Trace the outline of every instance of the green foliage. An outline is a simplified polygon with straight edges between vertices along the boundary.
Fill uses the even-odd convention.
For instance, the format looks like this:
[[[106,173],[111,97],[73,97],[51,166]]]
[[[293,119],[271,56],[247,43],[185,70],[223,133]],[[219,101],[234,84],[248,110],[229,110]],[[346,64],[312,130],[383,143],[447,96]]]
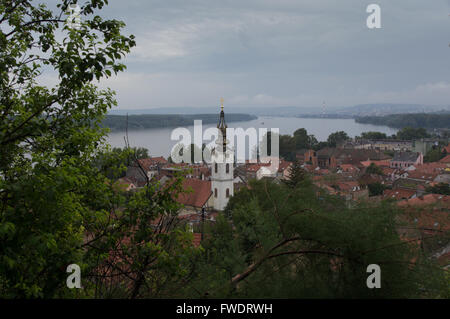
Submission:
[[[446,153],[442,152],[440,148],[439,147],[435,147],[426,153],[424,157],[424,162],[436,162],[445,157],[446,155]]]
[[[372,174],[383,175],[383,172],[381,168],[373,163],[371,163],[367,168],[365,173],[368,174]]]
[[[287,186],[291,188],[295,188],[299,186],[301,184],[308,183],[309,181],[309,177],[307,173],[301,166],[300,162],[296,159],[292,164],[289,170],[288,176],[286,180],[282,180]]]
[[[361,137],[362,139],[377,140],[381,140],[386,139],[388,138],[386,134],[384,133],[372,131],[368,131],[370,132],[365,132],[361,133]]]
[[[186,287],[186,291],[196,291],[195,296],[261,298],[399,298],[440,296],[447,283],[443,279],[443,271],[427,261],[416,247],[400,239],[397,230],[397,217],[399,213],[394,205],[386,202],[376,205],[361,202],[350,208],[339,198],[327,195],[309,185],[305,185],[294,188],[261,180],[250,182],[250,189],[243,189],[231,198],[226,210],[230,220],[221,219],[212,229],[204,244],[205,260],[198,265],[198,277]],[[369,264],[379,264],[382,270],[382,289],[368,289],[366,285],[367,274],[366,269]],[[411,262],[416,257],[417,263]]]
[[[344,131],[340,131],[330,134],[326,142],[318,142],[314,135],[308,135],[306,129],[300,128],[295,131],[292,136],[288,135],[279,135],[279,152],[281,157],[289,161],[295,161],[297,152],[302,151],[309,150],[307,149],[319,150],[325,147],[335,147],[339,144],[349,139],[349,137]]]
[[[134,37],[122,35],[124,22],[104,19],[97,13],[107,4],[107,0],[90,0],[81,5],[81,28],[77,30],[64,26],[65,13],[71,1],[59,1],[56,10],[26,1],[2,1],[0,7],[0,193],[0,298],[101,297],[122,297],[161,296],[169,290],[163,283],[183,282],[197,251],[192,246],[192,236],[172,222],[179,207],[174,198],[180,190],[180,178],[171,185],[146,185],[142,190],[128,193],[112,181],[121,174],[132,150],[109,150],[102,147],[106,130],[100,128],[101,120],[108,109],[115,105],[114,92],[97,88],[93,81],[107,77],[126,69],[120,61],[135,44]],[[74,263],[81,266],[83,290],[66,288],[66,266]],[[49,87],[42,85],[40,74],[44,72],[55,72],[56,85]],[[146,150],[136,149],[137,157],[147,156]],[[160,221],[163,226],[154,228],[151,224]]]
[[[132,148],[131,149],[132,153],[134,153],[134,157],[137,159],[144,159],[149,158],[149,152],[147,148],[141,147],[134,147]],[[120,150],[120,148],[115,148],[112,150],[117,149],[119,152]]]
[[[318,143],[317,139],[312,135],[308,135],[306,130],[304,128],[300,128],[294,132],[292,136],[290,135],[279,135],[279,155],[283,158],[289,161],[294,161],[296,158],[296,153],[301,150],[311,149],[315,149]],[[266,141],[264,138],[260,147],[264,147]],[[270,148],[268,153],[270,155]],[[270,143],[270,138],[268,140]]]
[[[126,175],[126,171],[129,166],[133,164],[136,160],[140,159],[149,158],[148,149],[140,147],[126,148],[118,148],[116,147],[111,150],[107,150],[106,152],[100,151],[96,156],[95,165],[108,179],[112,180],[116,180]]]
[[[65,11],[71,1],[60,1],[55,12],[43,5],[33,5],[31,1],[9,2],[3,1],[0,10],[1,27],[0,32],[0,143],[1,147],[0,168],[0,228],[7,229],[0,241],[0,275],[2,282],[0,294],[5,297],[54,297],[65,283],[65,269],[68,264],[77,262],[83,265],[81,245],[84,235],[84,216],[93,213],[86,202],[89,192],[94,193],[105,180],[90,166],[92,155],[100,144],[104,133],[98,126],[102,116],[115,102],[112,90],[99,90],[91,81],[122,71],[125,67],[120,61],[135,43],[132,36],[128,37],[121,34],[124,23],[116,20],[105,20],[92,14],[104,5],[105,1],[88,1],[81,7],[82,25],[78,31],[64,26]],[[45,71],[54,71],[57,82],[53,87],[42,86],[40,75]]]
[[[415,114],[394,114],[383,116],[374,116],[356,117],[355,121],[359,123],[365,123],[377,125],[386,125],[390,127],[401,128],[407,127],[420,128],[428,128],[432,129],[437,128],[450,128],[450,114],[446,113],[442,114],[417,113]]]
[[[394,157],[395,153],[395,151],[391,150],[386,150],[382,152],[385,153],[383,154],[390,156],[390,157]]]
[[[177,217],[180,206],[175,199],[182,190],[180,175],[166,184],[150,183],[135,191],[127,192],[113,181],[123,173],[130,157],[148,156],[145,150],[111,150],[102,146],[106,131],[100,127],[104,114],[116,103],[112,90],[99,90],[93,82],[124,70],[121,60],[135,44],[133,37],[122,35],[124,22],[100,18],[99,11],[108,2],[104,0],[88,0],[81,7],[82,27],[78,30],[69,29],[62,19],[71,1],[60,1],[55,12],[44,6],[26,1],[4,2],[0,5],[0,119],[0,298],[102,297],[133,298],[204,296],[263,297],[414,297],[435,294],[443,280],[419,258],[420,263],[408,263],[418,255],[400,240],[395,229],[397,211],[390,205],[372,206],[363,204],[351,209],[340,199],[328,196],[307,183],[291,187],[256,181],[232,198],[227,208],[229,219],[220,216],[199,249],[193,247],[191,235]],[[365,285],[367,264],[378,263],[383,268],[382,283],[384,289],[370,291]],[[287,154],[294,154],[297,147],[314,147],[317,141],[300,129],[288,142]],[[81,266],[83,290],[68,289],[66,267],[74,263]],[[39,75],[45,70],[56,72],[57,83],[51,87],[42,86]]]
[[[439,183],[436,185],[427,187],[426,190],[426,191],[430,193],[446,195],[450,195],[450,185],[447,183]]]
[[[349,139],[349,137],[345,131],[340,131],[330,134],[327,140],[329,148],[330,147],[335,147],[339,144]]]
[[[404,127],[399,131],[397,132],[396,136],[398,139],[405,140],[411,140],[430,137],[425,128],[421,127],[417,128],[408,127]]]
[[[176,296],[180,287],[192,271],[193,263],[198,257],[201,251],[192,246],[193,235],[185,229],[177,217],[178,212],[181,207],[174,199],[182,190],[181,186],[182,178],[179,176],[164,186],[158,183],[148,184],[143,189],[129,193],[117,192],[113,184],[111,197],[108,202],[101,203],[109,206],[108,213],[91,221],[87,232],[91,235],[89,241],[83,244],[87,249],[84,259],[87,263],[84,273],[89,280],[84,282],[85,289],[93,291],[95,297],[150,298]]]
[[[386,186],[378,182],[374,183],[371,183],[367,185],[369,190],[369,196],[377,196],[382,195],[384,191],[386,188]]]

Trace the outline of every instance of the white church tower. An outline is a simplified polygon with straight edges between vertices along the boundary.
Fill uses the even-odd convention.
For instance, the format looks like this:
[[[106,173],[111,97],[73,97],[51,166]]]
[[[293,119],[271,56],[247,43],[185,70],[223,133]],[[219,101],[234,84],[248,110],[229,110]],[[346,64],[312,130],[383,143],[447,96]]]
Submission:
[[[229,142],[226,138],[226,130],[227,126],[225,122],[223,106],[223,97],[221,100],[221,111],[218,126],[217,124],[218,132],[218,138],[216,141],[216,146],[212,153],[212,167],[211,184],[213,196],[214,209],[219,210],[224,210],[230,197],[234,195],[233,183],[234,175],[233,171],[234,157],[234,152],[229,146]]]

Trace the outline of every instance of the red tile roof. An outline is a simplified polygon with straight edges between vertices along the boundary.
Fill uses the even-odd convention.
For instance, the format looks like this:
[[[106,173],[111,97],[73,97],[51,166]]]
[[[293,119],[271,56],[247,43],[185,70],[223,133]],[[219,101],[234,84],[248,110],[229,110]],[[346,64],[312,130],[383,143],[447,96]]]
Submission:
[[[330,170],[329,169],[325,169],[319,168],[321,169],[315,169],[312,171],[316,174],[323,175],[328,175],[330,174]]]
[[[355,172],[359,171],[359,168],[354,165],[350,164],[340,164],[339,167],[345,172]]]
[[[336,183],[341,191],[345,191],[350,192],[348,191],[358,190],[359,186],[360,186],[358,182],[352,181],[348,181],[344,182],[338,182]]]
[[[430,205],[434,204],[439,203],[445,207],[450,208],[450,196],[437,194],[428,194],[423,196],[399,202],[398,205],[403,207],[408,206],[421,206]]]
[[[281,172],[282,172],[289,167],[292,163],[292,162],[282,160],[279,162],[279,166],[278,171]]]
[[[395,172],[395,169],[387,167],[383,167],[385,168],[382,168],[383,175],[387,176],[390,175]]]
[[[162,157],[152,157],[138,160],[140,164],[145,170],[149,170],[152,166],[155,166],[159,164],[167,164],[168,162],[165,158],[161,156]]]
[[[412,197],[416,192],[414,190],[398,189],[393,189],[391,190],[385,190],[383,194],[383,198],[392,198],[397,200],[408,199]]]
[[[446,156],[439,161],[441,163],[450,163],[450,155],[448,155]]]
[[[265,166],[267,167],[271,165],[271,163],[253,163],[249,164],[246,164],[245,169],[248,172],[257,172],[260,168]]]
[[[211,182],[209,181],[201,180],[193,178],[189,178],[184,180],[182,186],[185,191],[189,191],[186,193],[179,193],[177,201],[180,203],[187,206],[197,207],[199,208],[204,206],[210,197],[212,193],[211,188]]]
[[[435,172],[433,173],[429,172],[418,169],[416,170],[407,172],[408,176],[407,177],[411,179],[416,179],[432,181],[433,180],[440,174]]]
[[[447,166],[446,163],[434,162],[431,162],[427,163],[423,163],[422,165],[418,165],[417,167],[418,169],[427,170],[435,170],[439,171],[444,169],[448,167]]]
[[[390,165],[390,160],[368,160],[366,161],[361,161],[360,163],[365,167],[367,167],[371,165],[372,163],[376,165],[376,166],[383,167],[389,167]]]
[[[447,154],[450,154],[450,142],[448,145],[443,148],[443,150],[445,150]]]

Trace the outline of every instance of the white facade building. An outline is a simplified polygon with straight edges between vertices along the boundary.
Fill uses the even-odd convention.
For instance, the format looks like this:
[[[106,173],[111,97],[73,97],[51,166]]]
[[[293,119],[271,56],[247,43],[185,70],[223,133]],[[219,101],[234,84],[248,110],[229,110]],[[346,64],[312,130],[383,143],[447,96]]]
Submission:
[[[219,136],[216,142],[216,146],[212,152],[211,183],[211,187],[214,205],[213,205],[214,209],[221,211],[226,207],[229,199],[234,193],[234,150],[229,146],[229,142],[226,138],[226,130],[227,126],[225,122],[223,107],[223,101],[222,99],[221,111],[218,125],[217,125]]]

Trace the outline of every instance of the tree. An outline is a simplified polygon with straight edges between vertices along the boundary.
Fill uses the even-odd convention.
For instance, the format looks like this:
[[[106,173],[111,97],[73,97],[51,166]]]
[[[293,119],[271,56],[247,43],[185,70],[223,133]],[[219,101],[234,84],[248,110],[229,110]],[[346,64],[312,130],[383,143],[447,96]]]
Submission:
[[[450,123],[450,114],[441,113],[437,114],[423,113],[409,113],[405,114],[391,114],[384,116],[372,116],[356,117],[354,121],[361,123],[368,123],[378,125],[385,125],[390,127],[401,128],[407,127],[420,128],[428,128],[432,129],[437,128],[445,128],[449,127]]]
[[[319,144],[317,140],[314,135],[308,135],[306,129],[300,128],[293,133],[293,136],[287,135],[279,135],[279,152],[280,156],[289,161],[294,161],[296,157],[296,153],[301,150],[310,149],[316,149],[318,144]],[[260,144],[264,147],[263,143]],[[265,140],[262,141],[265,142]]]
[[[181,185],[182,179],[179,175],[164,185],[158,183],[149,183],[141,190],[131,193],[117,192],[113,187],[113,193],[109,192],[110,200],[107,204],[110,212],[107,217],[100,215],[100,220],[96,222],[87,230],[89,240],[82,245],[86,250],[84,255],[85,265],[84,275],[86,279],[84,283],[84,290],[93,297],[99,298],[141,298],[172,297],[177,296],[178,291],[189,279],[200,251],[192,245],[193,236],[181,222],[177,215],[181,206],[175,199],[182,190]]]
[[[436,162],[445,157],[446,155],[446,153],[442,152],[439,147],[434,147],[424,155],[424,162]]]
[[[294,138],[288,135],[280,135],[279,138],[279,152],[281,157],[285,159],[290,161],[295,159],[296,153],[296,144]]]
[[[419,127],[420,128],[405,127],[401,129],[401,130],[397,132],[396,136],[398,139],[405,140],[411,140],[430,137],[425,128]]]
[[[309,185],[292,188],[287,185],[260,180],[251,182],[249,188],[240,190],[230,200],[226,210],[230,219],[221,218],[216,225],[212,225],[209,235],[202,245],[205,250],[205,259],[196,266],[198,276],[185,287],[186,293],[191,292],[198,297],[207,295],[214,298],[302,298],[362,298],[439,296],[445,288],[444,273],[430,261],[423,259],[421,253],[412,242],[403,242],[397,231],[399,211],[393,203],[383,202],[379,204],[360,203],[350,208],[343,199],[329,195]],[[367,274],[366,269],[369,264],[379,264],[383,270],[382,289],[368,289],[366,285]]]
[[[377,196],[382,195],[384,191],[386,188],[386,186],[378,182],[374,182],[376,183],[371,183],[367,185],[369,190],[369,196]]]
[[[115,20],[104,20],[99,16],[93,14],[104,6],[105,1],[93,0],[85,3],[81,8],[82,26],[77,30],[63,24],[70,1],[60,1],[55,12],[43,5],[35,5],[28,1],[2,1],[0,8],[0,119],[0,142],[2,153],[0,160],[0,199],[2,203],[0,210],[0,253],[3,257],[0,261],[0,279],[2,296],[54,296],[57,290],[65,281],[65,267],[69,264],[81,261],[82,252],[80,246],[83,236],[82,215],[91,213],[85,202],[87,192],[95,190],[97,183],[104,183],[103,179],[95,176],[89,165],[105,131],[98,129],[102,116],[115,102],[112,90],[99,90],[92,80],[110,76],[125,69],[120,60],[135,44],[132,36],[128,37],[121,34],[125,23]],[[40,74],[55,71],[54,77],[58,83],[51,87],[44,86]]]
[[[328,143],[329,142],[321,141],[319,142],[315,145],[313,149],[316,151],[320,150],[329,146]]]
[[[335,147],[339,144],[349,139],[349,137],[345,131],[340,131],[330,134],[327,140],[329,146],[331,147]]]
[[[447,183],[439,183],[436,185],[427,187],[426,190],[426,191],[430,193],[446,195],[450,195],[450,185]]]
[[[365,132],[361,133],[361,137],[362,139],[377,140],[387,139],[387,135],[385,133],[370,131],[369,132]]]
[[[132,151],[137,159],[142,159],[149,158],[149,153],[147,148],[142,147],[138,147],[126,148],[127,147],[122,148],[118,147],[114,147],[112,150],[113,152],[117,152],[118,153]]]
[[[383,175],[383,172],[381,168],[373,163],[371,163],[367,168],[365,173],[368,174],[372,174]]]
[[[100,128],[101,121],[108,109],[115,105],[114,92],[108,89],[100,90],[93,82],[125,70],[121,60],[135,44],[134,37],[122,35],[125,24],[121,21],[104,19],[97,13],[107,4],[107,0],[90,0],[80,7],[81,23],[79,30],[65,25],[65,13],[72,1],[61,0],[54,10],[27,0],[16,1],[2,1],[0,8],[0,117],[0,296],[6,298],[26,297],[123,296],[128,297],[151,296],[152,292],[162,295],[164,279],[176,278],[183,283],[190,261],[183,262],[192,255],[189,234],[173,222],[178,208],[175,198],[180,191],[180,178],[165,186],[147,183],[142,189],[128,194],[107,177],[116,176],[123,171],[125,156],[146,156],[145,152],[112,152],[103,145],[105,129]],[[84,290],[66,288],[66,266],[76,263],[81,267]],[[45,86],[40,75],[47,72],[56,79],[55,86]]]
[[[306,129],[302,128],[298,129],[293,133],[293,134],[296,150],[309,148],[310,144],[309,143],[309,137],[307,133]]]
[[[282,180],[287,186],[291,188],[295,188],[301,184],[302,183],[304,183],[308,181],[308,177],[307,173],[301,166],[300,162],[296,159],[292,164],[289,170],[288,176],[286,180]]]

